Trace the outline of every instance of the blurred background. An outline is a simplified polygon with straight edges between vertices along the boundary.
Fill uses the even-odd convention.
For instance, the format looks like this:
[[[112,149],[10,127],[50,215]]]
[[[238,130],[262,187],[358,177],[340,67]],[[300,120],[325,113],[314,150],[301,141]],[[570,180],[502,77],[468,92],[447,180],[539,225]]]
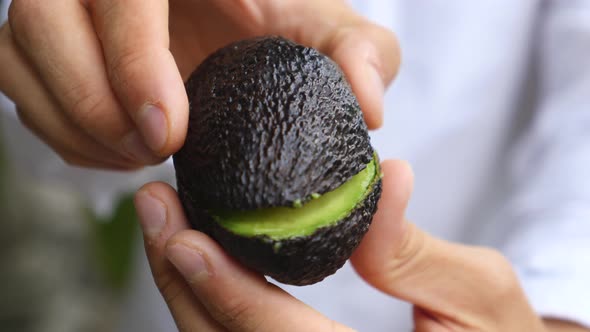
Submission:
[[[14,105],[0,95],[0,172],[0,332],[141,331],[143,326],[170,325],[169,318],[148,317],[154,308],[136,306],[132,309],[126,308],[135,296],[144,298],[146,307],[163,301],[153,300],[159,296],[152,285],[142,249],[142,243],[133,205],[133,192],[149,180],[163,180],[173,183],[173,173],[169,164],[135,173],[112,173],[84,170],[67,166],[52,152],[20,124],[14,112]],[[133,322],[120,316],[120,311],[147,318],[141,322]],[[153,292],[145,295],[146,290]]]
[[[588,173],[590,142],[588,99],[590,83],[588,67],[590,8],[587,1],[388,1],[351,1],[361,13],[396,32],[404,51],[404,62],[394,87],[385,94],[385,127],[372,134],[372,141],[382,158],[404,158],[412,163],[416,181],[407,216],[423,229],[447,240],[495,247],[511,260],[536,311],[575,319],[588,318],[586,307],[590,258],[588,219],[590,190]],[[172,165],[168,164],[132,173],[109,173],[68,167],[19,123],[11,103],[0,98],[0,332],[141,331],[173,331],[174,325],[153,284],[142,249],[142,243],[132,205],[132,193],[147,181],[159,180],[174,183]],[[410,330],[411,306],[388,297],[364,284],[348,264],[328,282],[300,289],[284,287],[303,301],[353,327],[374,322],[385,331]],[[397,323],[408,321],[405,329]]]

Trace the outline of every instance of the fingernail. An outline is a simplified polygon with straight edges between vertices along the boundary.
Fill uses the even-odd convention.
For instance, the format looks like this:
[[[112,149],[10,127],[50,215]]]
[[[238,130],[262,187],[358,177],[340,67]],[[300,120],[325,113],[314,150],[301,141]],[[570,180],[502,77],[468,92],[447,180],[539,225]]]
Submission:
[[[129,158],[140,162],[146,164],[150,164],[158,159],[154,154],[145,144],[143,139],[139,133],[134,131],[125,136],[122,141],[122,145],[124,150],[127,154]]]
[[[137,195],[135,203],[136,209],[142,230],[145,236],[149,238],[156,238],[162,231],[166,223],[166,218],[167,210],[165,204],[151,195],[148,191],[140,191]]]
[[[383,78],[381,72],[379,63],[377,50],[371,42],[361,46],[365,49],[365,73],[368,83],[373,94],[372,98],[375,106],[376,107],[375,112],[377,123],[375,123],[376,127],[380,126],[383,120],[383,100],[385,92],[385,87]]]
[[[148,147],[153,151],[160,151],[167,141],[168,131],[167,120],[163,111],[153,104],[145,104],[137,116],[137,124]]]
[[[369,80],[370,84],[372,84],[372,89],[375,93],[378,98],[382,99],[384,96],[385,89],[382,76],[379,71],[377,67],[373,64],[369,63],[368,65],[367,63],[367,73]]]
[[[365,53],[366,73],[368,81],[371,86],[372,90],[376,93],[379,98],[383,98],[384,93],[385,89],[384,83],[379,64],[378,52],[375,46],[371,43],[365,43],[360,46],[364,48]]]
[[[177,243],[167,248],[167,257],[178,270],[185,278],[188,281],[192,283],[201,282],[209,278],[209,273],[206,262],[203,256],[203,253],[197,249],[189,247],[185,245]]]

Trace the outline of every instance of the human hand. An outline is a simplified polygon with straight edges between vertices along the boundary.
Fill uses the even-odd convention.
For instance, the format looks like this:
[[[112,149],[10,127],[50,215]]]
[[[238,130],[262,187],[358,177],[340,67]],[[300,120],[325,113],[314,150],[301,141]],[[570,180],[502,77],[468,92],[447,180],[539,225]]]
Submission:
[[[216,242],[201,232],[191,230],[176,193],[169,185],[162,183],[149,183],[139,190],[135,198],[135,204],[143,231],[145,248],[155,282],[168,306],[180,331],[335,331],[350,331],[350,329],[328,319],[267,281],[263,276],[246,269],[225,253]]]
[[[317,48],[331,57],[343,68],[358,98],[370,127],[379,127],[381,120],[383,91],[395,74],[399,60],[397,45],[392,33],[369,22],[355,13],[344,1],[258,0],[221,0],[213,1],[177,0],[74,0],[62,1],[14,0],[9,11],[9,25],[2,26],[0,35],[0,89],[15,102],[22,122],[48,144],[68,163],[79,166],[126,169],[157,163],[180,148],[186,135],[188,104],[183,82],[203,59],[214,50],[232,41],[256,35],[269,34],[281,35],[303,44]]]
[[[533,312],[508,261],[493,250],[450,243],[431,237],[404,219],[404,211],[410,195],[413,180],[411,170],[404,162],[388,161],[383,164],[383,192],[379,207],[369,231],[352,257],[352,263],[358,272],[368,283],[386,293],[414,304],[415,331],[482,331],[573,332],[586,330],[571,324],[555,321],[545,322]],[[264,277],[242,267],[207,236],[190,228],[175,192],[171,187],[162,183],[153,183],[145,186],[137,193],[135,201],[144,232],[146,251],[155,281],[168,305],[180,331],[350,331],[347,327],[332,321],[266,281]]]

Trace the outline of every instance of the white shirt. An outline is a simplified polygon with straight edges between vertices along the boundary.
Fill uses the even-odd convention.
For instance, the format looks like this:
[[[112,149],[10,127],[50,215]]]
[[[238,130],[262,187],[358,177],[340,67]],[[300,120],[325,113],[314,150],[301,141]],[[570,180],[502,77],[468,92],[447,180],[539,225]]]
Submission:
[[[363,14],[396,32],[402,45],[403,62],[399,76],[386,95],[385,127],[372,134],[373,143],[382,158],[409,159],[415,171],[415,188],[407,216],[422,228],[437,236],[450,240],[495,247],[510,259],[532,304],[539,314],[576,321],[590,327],[590,146],[590,0],[482,0],[478,1],[412,0],[357,0],[352,3]],[[328,316],[361,331],[408,331],[412,329],[410,307],[369,287],[347,265],[335,275],[316,285],[304,287],[284,286],[288,291]],[[174,328],[145,271],[140,271],[129,302],[132,313],[122,330],[161,331]],[[157,307],[161,310],[157,316],[147,312]],[[148,316],[155,320],[141,326]]]

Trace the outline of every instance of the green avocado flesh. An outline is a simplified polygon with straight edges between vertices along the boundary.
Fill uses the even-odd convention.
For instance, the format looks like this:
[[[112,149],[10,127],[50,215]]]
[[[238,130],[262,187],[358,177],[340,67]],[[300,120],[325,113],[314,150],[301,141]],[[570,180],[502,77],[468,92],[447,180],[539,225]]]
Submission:
[[[215,212],[211,213],[219,224],[233,233],[247,237],[258,236],[266,236],[274,240],[310,235],[319,228],[335,224],[349,215],[354,208],[367,197],[371,190],[372,184],[379,176],[375,158],[365,168],[345,183],[336,189],[318,197],[318,194],[312,195],[313,199],[300,207],[278,207],[247,211]]]

